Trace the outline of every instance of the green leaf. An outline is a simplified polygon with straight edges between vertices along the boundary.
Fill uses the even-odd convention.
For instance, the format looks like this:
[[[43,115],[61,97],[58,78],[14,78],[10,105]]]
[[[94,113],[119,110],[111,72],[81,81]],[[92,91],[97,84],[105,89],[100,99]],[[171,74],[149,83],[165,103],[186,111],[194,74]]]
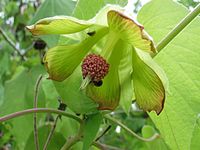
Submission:
[[[2,54],[4,55],[0,55],[0,82],[2,79],[3,75],[7,73],[9,70],[10,64],[9,53],[5,52],[5,53]]]
[[[147,145],[147,149],[150,150],[154,149],[159,150],[169,150],[169,149],[165,143],[164,142],[161,136],[160,138],[156,139],[151,142],[146,142],[145,144]],[[149,125],[145,125],[142,129],[142,134],[144,138],[149,138],[153,136],[156,132],[154,128],[153,127]]]
[[[193,131],[192,134],[191,142],[190,147],[191,150],[198,150],[199,149],[199,145],[200,133],[200,118],[198,115],[198,118],[197,118],[195,126]]]
[[[145,111],[150,111],[154,110],[159,115],[162,110],[164,105],[165,95],[165,91],[164,86],[159,76],[152,67],[147,64],[142,58],[141,56],[144,52],[134,49],[132,51],[132,62],[133,74],[132,74],[134,90],[136,101],[140,108],[144,110]]]
[[[68,108],[69,108],[76,113],[79,114],[89,113],[97,111],[97,104],[88,97],[86,95],[84,92],[85,91],[80,90],[80,86],[82,81],[82,75],[80,66],[77,68],[76,68],[72,75],[62,82],[54,82],[56,89],[59,94],[64,102],[65,103],[67,104]]]
[[[23,68],[18,71],[13,77],[11,80],[6,81],[4,91],[4,99],[3,103],[0,108],[0,112],[1,116],[21,110],[31,108],[33,107],[34,90],[34,86],[36,81],[39,74],[43,73],[44,71],[43,67],[39,66],[36,66],[29,70]],[[32,116],[25,116],[18,118],[8,121],[12,123],[13,127],[11,131],[14,137],[15,137],[19,147],[23,148],[25,143],[25,141],[28,137],[28,135],[33,129],[33,120]],[[43,91],[39,91],[38,104],[39,107],[44,107],[45,101],[43,93]],[[40,119],[40,115],[38,115],[38,119]]]
[[[146,126],[143,126],[142,130],[142,134],[144,138],[149,138],[155,134],[155,130],[152,126],[148,125],[144,125]]]
[[[3,84],[5,79],[4,78],[5,75],[8,74],[10,67],[10,61],[9,56],[10,54],[6,51],[7,52],[0,53],[0,107],[4,100],[4,86]],[[1,47],[1,42],[0,45]]]
[[[121,6],[125,6],[127,4],[127,0],[79,0],[77,3],[76,7],[74,11],[73,16],[74,16],[80,19],[89,19],[95,16],[101,8],[102,8],[107,4],[117,4]]]
[[[79,126],[80,126],[78,122],[72,119],[64,117],[62,117],[62,119],[60,123],[57,123],[56,130],[56,131],[60,133],[65,137],[69,137],[76,136],[76,134],[77,134],[79,130]],[[71,149],[73,150],[77,150],[82,149],[82,142],[80,142],[76,143],[75,145],[73,145]],[[68,108],[67,110],[67,112],[72,113],[73,113],[71,110],[70,112]]]
[[[57,1],[53,0],[45,0],[39,8],[36,13],[32,20],[31,20],[29,24],[33,24],[39,20],[43,18],[50,17],[58,15],[71,15],[75,6],[75,2],[71,0],[61,0]],[[59,35],[51,35],[45,36],[41,36],[41,38],[46,41],[49,46],[52,47],[56,45],[58,41],[59,37]]]
[[[83,134],[83,149],[81,150],[88,150],[90,146],[95,138],[99,129],[103,118],[102,119],[102,114],[98,113],[94,114],[93,114],[86,116],[87,118],[84,125]]]
[[[65,137],[60,133],[56,132],[55,131],[50,142],[47,148],[49,150],[60,150],[62,146],[63,146],[66,141]],[[38,129],[39,145],[40,149],[42,149],[45,143],[52,126],[49,124],[44,126],[43,126]],[[26,145],[24,149],[35,150],[35,146],[34,137],[33,131],[29,136],[28,140],[26,141]]]
[[[47,17],[51,17],[57,15],[70,15],[72,13],[75,6],[75,2],[71,0],[61,0],[57,1],[53,0],[45,0],[44,4],[43,2],[42,4],[37,11],[35,15],[30,22],[30,24],[32,24],[38,21],[39,20]]]
[[[59,103],[58,100],[59,95],[58,94],[52,81],[47,79],[44,78],[46,77],[44,77],[41,84],[42,89],[44,92],[46,103],[46,107],[54,108],[58,108]]]
[[[196,33],[200,33],[200,22],[199,18],[197,18],[192,22],[175,38],[160,53],[155,57],[155,61],[164,69],[169,79],[170,94],[168,94],[163,112],[158,117],[154,114],[150,112],[150,115],[158,129],[159,129],[165,141],[171,149],[179,149],[184,150],[189,149],[192,135],[192,131],[194,130],[194,125],[196,121],[196,117],[199,112],[200,107],[200,103],[199,99],[200,95],[200,66],[199,62],[200,54],[200,44],[199,46],[200,36]],[[144,25],[145,29],[154,39],[157,44],[178,22],[183,18],[184,18],[189,11],[185,8],[172,1],[168,0],[155,0],[150,3],[144,6],[141,10],[138,17],[139,21]],[[199,146],[200,148],[200,144],[198,141]]]
[[[4,98],[4,87],[0,82],[0,107],[2,105]]]

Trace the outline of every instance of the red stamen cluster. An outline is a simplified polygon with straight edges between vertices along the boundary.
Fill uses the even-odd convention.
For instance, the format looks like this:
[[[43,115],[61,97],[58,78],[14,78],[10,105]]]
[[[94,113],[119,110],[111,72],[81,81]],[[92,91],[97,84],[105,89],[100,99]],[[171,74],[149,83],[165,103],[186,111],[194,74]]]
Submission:
[[[82,66],[82,72],[83,78],[87,78],[85,77],[88,76],[90,77],[92,81],[96,81],[97,82],[103,79],[107,74],[109,69],[109,65],[104,58],[99,55],[94,54],[91,54],[87,55],[85,59],[84,59],[81,68]]]

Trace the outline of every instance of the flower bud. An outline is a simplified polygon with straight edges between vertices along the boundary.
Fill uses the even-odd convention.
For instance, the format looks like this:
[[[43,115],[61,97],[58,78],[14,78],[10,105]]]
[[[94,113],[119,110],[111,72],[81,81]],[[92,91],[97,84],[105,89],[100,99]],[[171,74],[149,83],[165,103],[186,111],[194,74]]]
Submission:
[[[40,39],[36,40],[34,44],[34,48],[37,50],[41,50],[45,48],[46,46],[46,45],[45,41],[44,41]]]

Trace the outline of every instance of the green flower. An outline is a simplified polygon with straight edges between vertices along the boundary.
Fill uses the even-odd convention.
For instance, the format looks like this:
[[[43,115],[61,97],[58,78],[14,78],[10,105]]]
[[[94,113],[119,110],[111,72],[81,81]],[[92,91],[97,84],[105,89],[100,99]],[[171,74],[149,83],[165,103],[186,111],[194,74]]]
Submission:
[[[134,94],[138,106],[145,111],[150,111],[154,110],[158,114],[162,111],[165,98],[165,86],[166,81],[165,74],[151,58],[149,53],[155,53],[156,51],[154,44],[150,36],[144,31],[144,27],[125,14],[123,9],[115,6],[109,6],[102,9],[93,19],[86,21],[77,19],[72,17],[58,16],[39,20],[36,24],[26,27],[33,35],[60,34],[69,34],[68,37],[78,40],[75,44],[59,45],[48,50],[44,58],[44,62],[51,80],[67,82],[71,89],[68,87],[67,93],[68,91],[76,99],[72,100],[72,96],[70,96],[65,100],[69,107],[76,112],[83,112],[74,107],[79,102],[76,98],[76,96],[83,100],[89,105],[91,104],[91,108],[95,107],[101,110],[114,110],[119,104],[120,100],[123,104],[126,100],[130,103]],[[107,61],[109,65],[109,72],[102,77],[102,85],[98,86],[92,82],[91,76],[83,91],[77,88],[73,89],[75,79],[80,86],[85,80],[82,75],[80,66],[84,58],[90,53],[97,54]],[[81,96],[77,93],[81,92]]]

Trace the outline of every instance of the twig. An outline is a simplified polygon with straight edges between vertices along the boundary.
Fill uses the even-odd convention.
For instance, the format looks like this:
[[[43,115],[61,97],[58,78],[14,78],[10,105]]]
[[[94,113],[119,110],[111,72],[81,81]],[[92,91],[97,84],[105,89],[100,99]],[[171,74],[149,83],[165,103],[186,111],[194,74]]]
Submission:
[[[96,142],[96,141],[91,144],[98,148],[102,150],[122,150],[122,149],[112,146],[100,143],[101,142]]]
[[[34,138],[36,149],[37,150],[41,149],[39,147],[38,133],[37,126],[37,113],[34,113],[34,123],[33,121],[34,125]],[[34,91],[34,108],[37,108],[38,98],[38,92],[40,83],[42,79],[42,75],[39,75],[38,79],[37,79]]]
[[[80,123],[83,121],[78,117],[69,113],[68,113],[64,111],[59,110],[50,108],[34,108],[32,109],[28,109],[20,111],[7,115],[0,117],[0,123],[14,118],[26,115],[33,113],[53,113],[61,115],[75,120]]]
[[[60,118],[61,120],[61,115],[57,115],[57,116],[53,124],[47,139],[43,148],[43,150],[46,150],[49,143],[52,137],[56,127],[58,119]],[[59,103],[60,103],[58,109],[58,110],[65,111],[67,106],[66,104],[61,101],[63,100],[58,99]]]
[[[158,52],[160,51],[172,41],[186,26],[200,13],[200,2],[194,9],[194,10],[189,13],[188,14],[188,15],[181,20],[180,23],[179,23],[164,37],[160,42],[159,44],[158,42],[157,48],[156,46]]]
[[[47,139],[43,148],[43,150],[47,150],[47,147],[52,137],[56,127],[58,119],[60,118],[60,115],[57,115],[55,120],[53,124],[50,132]]]
[[[11,47],[13,47],[13,48],[22,59],[25,60],[25,59],[24,55],[21,54],[20,49],[17,48],[15,43],[11,40],[2,28],[0,26],[0,32],[5,40],[8,42]]]
[[[144,138],[138,135],[130,129],[125,125],[123,124],[119,121],[112,117],[108,115],[104,115],[104,119],[105,117],[107,119],[113,123],[114,123],[118,125],[125,130],[130,134],[140,140],[146,142],[150,142],[160,137],[158,133],[155,133],[152,137],[148,138]]]
[[[111,127],[111,125],[110,125],[106,128],[105,129],[101,134],[101,135],[97,137],[95,141],[97,141],[107,133]]]

